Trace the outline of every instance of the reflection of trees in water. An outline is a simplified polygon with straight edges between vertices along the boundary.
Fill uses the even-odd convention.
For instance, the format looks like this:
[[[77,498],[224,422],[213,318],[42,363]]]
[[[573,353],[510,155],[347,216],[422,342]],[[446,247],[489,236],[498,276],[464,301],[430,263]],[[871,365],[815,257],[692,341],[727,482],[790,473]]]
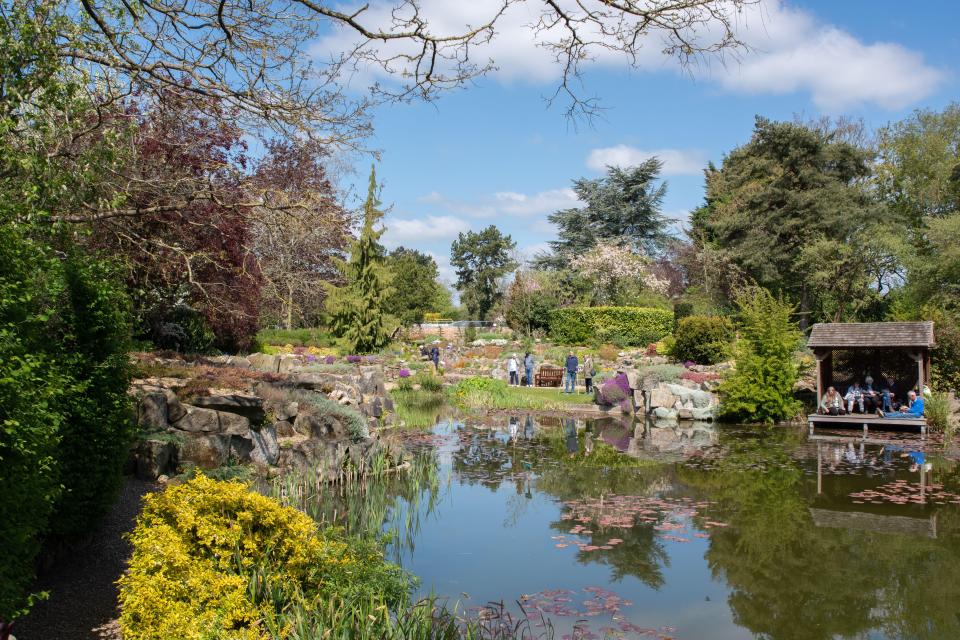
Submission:
[[[809,639],[862,636],[877,628],[895,638],[960,638],[960,536],[960,517],[956,509],[942,510],[938,516],[939,539],[836,528],[817,528],[812,521],[804,493],[802,468],[780,441],[760,438],[724,442],[726,454],[709,469],[681,468],[678,476],[684,483],[703,490],[716,504],[709,517],[727,522],[730,527],[713,531],[706,558],[715,576],[725,578],[732,591],[728,600],[736,622],[761,637],[775,639]]]

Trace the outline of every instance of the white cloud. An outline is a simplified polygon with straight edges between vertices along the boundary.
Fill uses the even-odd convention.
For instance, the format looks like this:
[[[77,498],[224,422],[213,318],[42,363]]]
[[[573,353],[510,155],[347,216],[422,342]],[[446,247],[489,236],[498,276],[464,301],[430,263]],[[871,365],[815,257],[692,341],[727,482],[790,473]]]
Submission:
[[[928,97],[945,78],[943,71],[927,65],[920,53],[893,42],[865,42],[838,27],[818,20],[812,13],[788,6],[781,0],[771,0],[747,7],[737,13],[736,35],[751,48],[726,64],[708,64],[693,70],[696,76],[708,79],[733,92],[752,94],[809,93],[815,105],[827,110],[841,109],[871,103],[893,110]],[[543,87],[557,82],[563,70],[544,43],[555,42],[565,34],[559,25],[536,34],[530,28],[540,18],[543,5],[536,0],[511,4],[496,23],[496,33],[489,43],[473,46],[470,59],[482,64],[491,61],[496,65],[495,77],[504,82],[524,82]],[[468,3],[445,0],[423,0],[418,3],[420,16],[426,19],[430,33],[441,35],[461,33],[467,28],[487,22],[502,5],[502,0],[472,0]],[[677,61],[664,58],[662,35],[650,32],[634,64],[642,71],[680,70]],[[357,43],[356,33],[342,28],[321,39],[311,50],[319,59],[327,59],[335,52],[342,52]],[[374,0],[362,14],[363,23],[390,29],[395,0]],[[624,56],[605,48],[595,48],[585,66],[625,69],[629,63]],[[393,41],[376,45],[383,54],[414,53],[410,43]],[[706,45],[720,37],[716,25],[702,26],[693,38]],[[386,79],[386,71],[371,68],[364,71],[358,81],[367,82]],[[394,77],[404,70],[396,67]]]
[[[554,189],[530,194],[511,192],[499,192],[472,202],[448,198],[435,191],[418,198],[419,202],[432,205],[441,211],[478,218],[492,218],[505,215],[524,217],[536,216],[566,208],[580,206],[580,201],[572,189]]]
[[[405,244],[421,244],[425,242],[451,240],[460,233],[469,230],[469,224],[462,219],[452,216],[426,216],[422,218],[404,219],[391,218],[386,221],[386,230],[382,239],[384,245],[391,248]]]
[[[589,154],[587,160],[587,166],[596,171],[604,171],[607,166],[626,167],[635,166],[652,157],[657,156],[663,163],[663,175],[697,175],[701,173],[706,164],[705,154],[696,150],[665,149],[653,150],[645,150],[621,144],[611,147],[593,149]]]
[[[752,94],[809,92],[814,103],[824,110],[839,110],[869,103],[889,109],[899,109],[924,98],[932,93],[945,77],[943,72],[927,65],[921,54],[896,43],[886,42],[865,43],[836,26],[819,23],[805,12],[787,7],[779,2],[769,6],[769,16],[753,16],[753,23],[746,25],[745,40],[755,50],[743,58],[741,63],[728,66],[716,79],[728,90]]]

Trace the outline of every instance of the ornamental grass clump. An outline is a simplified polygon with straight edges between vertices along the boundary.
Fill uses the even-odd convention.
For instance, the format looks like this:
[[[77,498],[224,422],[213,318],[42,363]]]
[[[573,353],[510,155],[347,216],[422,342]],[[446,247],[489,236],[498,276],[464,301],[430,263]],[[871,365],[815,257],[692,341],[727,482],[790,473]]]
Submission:
[[[124,640],[249,640],[288,636],[287,611],[292,610],[321,614],[332,599],[355,602],[376,598],[390,608],[405,601],[412,583],[403,569],[386,562],[376,544],[343,538],[336,530],[321,530],[309,516],[250,490],[244,483],[216,481],[201,475],[182,485],[148,496],[131,538],[134,549],[128,572],[120,578],[120,625]]]

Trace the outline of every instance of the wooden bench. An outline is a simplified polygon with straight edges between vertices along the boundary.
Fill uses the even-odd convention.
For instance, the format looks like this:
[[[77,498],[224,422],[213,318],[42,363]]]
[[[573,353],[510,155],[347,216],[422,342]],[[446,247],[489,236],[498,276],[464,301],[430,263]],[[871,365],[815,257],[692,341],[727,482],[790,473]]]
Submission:
[[[562,367],[541,366],[535,375],[533,384],[537,387],[560,387],[563,383],[563,377],[564,371]]]

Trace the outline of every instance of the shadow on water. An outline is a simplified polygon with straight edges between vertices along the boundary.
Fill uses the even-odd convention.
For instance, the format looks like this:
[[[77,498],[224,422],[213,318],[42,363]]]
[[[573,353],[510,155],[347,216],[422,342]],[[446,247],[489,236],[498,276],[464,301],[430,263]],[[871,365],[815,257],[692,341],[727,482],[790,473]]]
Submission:
[[[448,414],[427,430],[405,430],[395,434],[420,452],[416,469],[407,477],[391,477],[362,488],[305,495],[301,505],[321,522],[339,523],[354,531],[392,531],[392,554],[422,579],[422,590],[481,606],[492,601],[516,602],[531,616],[545,615],[563,633],[576,637],[659,638],[960,638],[960,465],[927,443],[899,435],[869,442],[843,434],[811,438],[803,430],[639,423],[617,417],[594,420],[532,415],[457,418]]]

